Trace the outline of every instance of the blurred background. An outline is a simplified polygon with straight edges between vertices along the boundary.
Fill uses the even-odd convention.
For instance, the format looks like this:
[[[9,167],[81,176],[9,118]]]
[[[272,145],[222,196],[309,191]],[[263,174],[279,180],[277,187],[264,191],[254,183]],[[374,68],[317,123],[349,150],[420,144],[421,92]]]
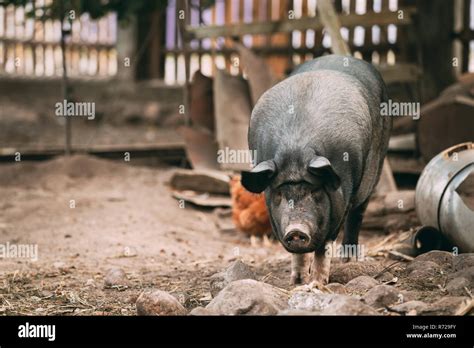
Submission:
[[[52,117],[55,103],[63,99],[66,91],[69,99],[95,102],[96,118],[93,122],[74,120],[70,140],[76,151],[108,153],[130,149],[152,151],[165,159],[178,162],[183,159],[185,141],[175,128],[189,122],[190,114],[178,108],[190,103],[190,84],[197,70],[206,77],[214,77],[217,70],[223,69],[233,76],[242,75],[247,79],[236,42],[251,50],[267,64],[276,79],[281,79],[299,63],[330,52],[331,39],[317,15],[317,0],[181,0],[141,1],[38,0],[4,1],[0,5],[0,155],[9,156],[18,151],[31,158],[60,153],[65,146],[63,118]],[[353,55],[377,65],[389,87],[392,99],[425,103],[434,99],[463,74],[474,71],[474,0],[431,1],[423,0],[335,0],[334,6],[340,20],[342,38],[346,41]],[[412,134],[418,132],[411,119],[396,120],[394,134]],[[67,81],[63,79],[62,36],[64,40],[64,52]],[[418,151],[417,142],[412,139],[412,149]]]

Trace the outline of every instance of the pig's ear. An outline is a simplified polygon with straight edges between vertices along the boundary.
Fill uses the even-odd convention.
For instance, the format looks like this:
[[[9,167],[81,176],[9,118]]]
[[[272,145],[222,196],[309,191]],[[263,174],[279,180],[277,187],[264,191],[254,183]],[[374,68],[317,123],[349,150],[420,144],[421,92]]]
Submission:
[[[312,174],[318,177],[322,180],[324,184],[328,185],[330,189],[337,190],[341,183],[339,176],[335,172],[330,162],[327,158],[321,156],[317,156],[311,160],[308,167],[308,171]]]
[[[260,193],[266,189],[269,185],[271,181],[274,177],[276,173],[276,166],[274,160],[268,160],[260,163],[256,166],[250,171],[245,172],[245,171],[241,173],[241,182],[244,187],[249,191],[255,193]]]

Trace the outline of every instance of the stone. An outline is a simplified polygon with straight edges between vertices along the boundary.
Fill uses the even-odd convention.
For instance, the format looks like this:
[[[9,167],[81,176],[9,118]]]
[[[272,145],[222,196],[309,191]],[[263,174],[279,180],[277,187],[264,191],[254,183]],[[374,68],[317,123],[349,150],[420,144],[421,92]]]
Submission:
[[[220,315],[275,315],[280,311],[287,308],[288,296],[288,292],[284,290],[265,283],[250,279],[245,279],[232,282],[221,291],[217,295],[205,308]]]
[[[194,316],[210,316],[215,315],[217,314],[207,308],[201,307],[197,307],[190,311],[189,315]]]
[[[444,297],[428,306],[428,307],[420,312],[420,315],[440,315],[444,316],[449,315],[449,316],[458,315],[463,315],[469,312],[473,307],[473,300],[468,297],[454,297],[448,296]]]
[[[244,279],[251,279],[256,280],[256,275],[252,269],[247,265],[241,261],[237,260],[232,263],[225,271],[215,274],[210,278],[210,291],[213,298],[224,288],[229,284],[234,281]]]
[[[96,287],[96,285],[94,279],[90,278],[86,281],[85,285],[89,287]]]
[[[360,276],[353,279],[346,284],[346,289],[351,293],[361,294],[366,292],[379,284],[379,282],[373,278],[369,276]]]
[[[400,292],[392,286],[386,285],[377,285],[368,291],[363,297],[364,302],[369,305],[376,308],[387,307],[394,304],[400,300]]]
[[[146,290],[141,293],[136,302],[137,314],[144,316],[161,316],[184,315],[186,314],[186,310],[175,297],[168,293],[164,291],[158,290]]]
[[[332,292],[332,293],[339,294],[347,294],[347,291],[345,286],[339,283],[331,283],[326,285],[326,288]]]
[[[369,306],[365,304],[356,298],[347,296],[339,295],[339,297],[329,306],[321,312],[321,315],[379,315],[379,313]]]
[[[377,280],[382,283],[386,282],[390,282],[394,280],[395,276],[390,272],[386,271],[378,276],[376,280]]]
[[[453,254],[449,252],[436,250],[434,250],[420,255],[415,258],[414,262],[417,261],[431,261],[444,268],[449,268],[453,265],[454,258]]]
[[[453,257],[453,262],[454,270],[457,271],[474,266],[474,253],[466,253],[464,254],[460,254],[456,256]]]
[[[457,277],[451,280],[450,280],[446,286],[446,289],[450,295],[457,296],[467,295],[467,293],[466,289],[470,290],[471,284],[471,282],[467,279],[463,277]]]
[[[319,315],[374,315],[378,314],[374,309],[368,306],[357,299],[346,295],[321,293],[322,292],[312,292],[297,292],[293,294],[288,302],[289,306],[289,310],[297,311],[312,312]]]
[[[120,286],[126,286],[128,282],[128,280],[126,274],[124,270],[120,268],[113,268],[109,270],[108,270],[105,277],[105,287]]]
[[[336,265],[332,268],[331,273],[329,278],[330,282],[335,282],[345,284],[351,280],[359,276],[364,275],[372,276],[373,277],[379,273],[383,270],[383,266],[378,262],[349,262]]]
[[[420,288],[435,288],[441,283],[441,279],[443,276],[441,272],[441,267],[436,263],[432,261],[428,261],[414,260],[407,266],[406,270],[408,273],[407,280],[408,278],[413,286]]]
[[[317,312],[313,312],[301,310],[290,309],[286,309],[279,312],[278,311],[278,315],[283,316],[311,316],[318,315],[318,313]]]
[[[394,305],[390,307],[390,309],[398,313],[400,313],[408,315],[416,315],[429,306],[424,302],[420,301],[412,300],[414,301],[410,301],[399,304]]]
[[[471,267],[465,268],[464,268],[456,272],[449,275],[448,278],[448,279],[452,279],[461,277],[467,279],[469,282],[471,287],[474,283],[474,266]]]
[[[410,262],[406,268],[406,272],[410,273],[416,270],[431,270],[435,273],[439,272],[440,268],[440,266],[436,263],[432,261],[424,261],[415,259],[414,261]]]

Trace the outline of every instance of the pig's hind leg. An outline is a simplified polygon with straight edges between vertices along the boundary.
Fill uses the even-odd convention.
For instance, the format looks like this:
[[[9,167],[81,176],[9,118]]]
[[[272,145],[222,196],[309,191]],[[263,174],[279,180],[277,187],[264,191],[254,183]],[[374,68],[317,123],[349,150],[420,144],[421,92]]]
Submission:
[[[345,224],[342,246],[343,255],[342,256],[344,261],[347,262],[353,259],[357,259],[359,255],[359,250],[358,239],[364,213],[368,205],[369,199],[366,200],[366,201],[357,207],[349,211]]]

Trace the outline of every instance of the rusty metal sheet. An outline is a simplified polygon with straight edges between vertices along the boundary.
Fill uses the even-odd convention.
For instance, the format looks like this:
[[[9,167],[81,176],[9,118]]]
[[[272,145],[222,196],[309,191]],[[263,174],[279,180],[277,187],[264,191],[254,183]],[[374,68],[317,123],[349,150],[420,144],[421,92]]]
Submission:
[[[190,88],[190,117],[193,125],[207,129],[211,132],[214,132],[214,113],[213,90],[213,83],[212,79],[204,75],[199,70],[194,74]]]
[[[220,168],[217,162],[217,153],[218,147],[214,135],[205,129],[200,129],[183,126],[177,130],[183,136],[185,143],[187,157],[194,169],[209,169],[216,170]]]
[[[215,123],[216,127],[216,137],[220,151],[233,155],[245,152],[248,154],[248,150],[247,135],[251,112],[251,101],[248,83],[242,77],[229,75],[224,71],[218,69],[214,82]],[[246,163],[240,159],[235,156],[236,160],[232,161],[225,160],[219,163],[222,169],[235,170],[237,171],[249,169],[250,161]]]
[[[253,107],[255,105],[262,94],[279,81],[271,69],[269,64],[263,58],[258,56],[251,50],[238,42],[233,43],[239,53],[240,57],[240,63],[248,78],[251,93],[252,103]]]

